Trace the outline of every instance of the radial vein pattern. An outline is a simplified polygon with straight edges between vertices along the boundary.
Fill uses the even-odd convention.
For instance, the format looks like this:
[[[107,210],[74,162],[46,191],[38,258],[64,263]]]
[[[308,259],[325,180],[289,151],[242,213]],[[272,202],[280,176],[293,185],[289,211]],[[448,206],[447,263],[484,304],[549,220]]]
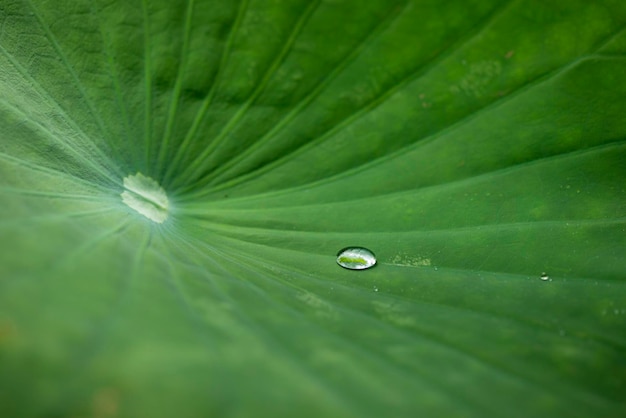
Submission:
[[[169,417],[173,416],[450,417],[620,417],[626,412],[626,304],[626,187],[626,54],[626,5],[611,0],[559,2],[477,0],[438,2],[426,0],[311,1],[143,0],[0,0],[0,273],[0,415],[8,417]],[[368,248],[378,259],[375,267],[360,272],[343,269],[334,261],[339,250],[350,246]]]

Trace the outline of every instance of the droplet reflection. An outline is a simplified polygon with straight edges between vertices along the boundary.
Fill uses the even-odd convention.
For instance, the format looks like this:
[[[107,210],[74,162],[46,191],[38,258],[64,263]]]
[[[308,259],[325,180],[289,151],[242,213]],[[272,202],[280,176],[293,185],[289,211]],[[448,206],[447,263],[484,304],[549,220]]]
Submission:
[[[361,247],[348,247],[339,251],[337,255],[337,263],[342,267],[352,270],[364,270],[373,267],[376,263],[375,255],[368,249]]]

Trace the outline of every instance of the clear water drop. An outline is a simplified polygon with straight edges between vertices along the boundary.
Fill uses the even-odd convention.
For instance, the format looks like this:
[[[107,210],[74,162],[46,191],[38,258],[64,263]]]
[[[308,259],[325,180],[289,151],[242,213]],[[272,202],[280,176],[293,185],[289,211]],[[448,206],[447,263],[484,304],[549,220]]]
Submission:
[[[373,290],[375,291],[373,292],[378,292],[379,290],[375,285]]]
[[[548,273],[542,272],[540,278],[543,281],[547,281],[549,280],[549,276],[546,274]]]
[[[164,190],[156,181],[149,177],[145,176],[140,172],[135,175],[130,175],[123,179],[123,182],[125,190],[120,195],[124,203],[142,215],[156,223],[162,223],[168,218],[169,205],[169,201]]]
[[[337,255],[337,263],[342,267],[352,270],[364,270],[373,267],[376,263],[375,255],[368,249],[361,247],[348,247],[339,251]]]

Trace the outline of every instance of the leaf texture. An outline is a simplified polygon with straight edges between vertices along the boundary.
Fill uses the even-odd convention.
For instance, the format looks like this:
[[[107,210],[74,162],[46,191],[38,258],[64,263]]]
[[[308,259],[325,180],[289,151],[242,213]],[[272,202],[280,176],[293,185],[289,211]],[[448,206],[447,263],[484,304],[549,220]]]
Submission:
[[[4,417],[379,417],[622,417],[626,412],[626,117],[626,3],[619,1],[449,0],[237,0],[0,0],[0,415]],[[159,225],[124,204],[125,178],[139,173],[156,181],[168,196],[168,218]],[[377,255],[377,266],[361,272],[342,269],[335,261],[338,250],[351,246],[365,247]]]

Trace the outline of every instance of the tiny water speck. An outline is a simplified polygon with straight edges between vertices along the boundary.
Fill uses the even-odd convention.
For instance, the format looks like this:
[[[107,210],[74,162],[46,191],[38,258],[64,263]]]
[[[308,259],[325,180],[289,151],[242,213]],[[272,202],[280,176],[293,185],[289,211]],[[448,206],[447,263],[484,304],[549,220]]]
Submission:
[[[542,271],[540,278],[543,281],[548,281],[549,279],[549,277],[547,273],[543,272]]]
[[[377,292],[380,290],[376,287],[375,286],[373,290],[375,291],[373,292]]]
[[[373,267],[376,263],[375,255],[368,249],[361,247],[348,247],[339,251],[337,255],[337,263],[342,267],[352,270],[364,270]]]

